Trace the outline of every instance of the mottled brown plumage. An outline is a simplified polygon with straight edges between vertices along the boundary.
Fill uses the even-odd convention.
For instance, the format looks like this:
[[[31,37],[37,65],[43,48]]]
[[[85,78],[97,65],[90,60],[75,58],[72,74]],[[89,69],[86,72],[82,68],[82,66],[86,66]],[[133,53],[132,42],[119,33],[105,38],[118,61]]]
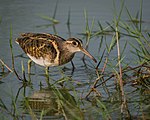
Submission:
[[[16,41],[21,47],[28,56],[36,63],[40,65],[48,67],[49,66],[56,66],[64,64],[72,60],[72,59],[77,51],[81,51],[92,59],[96,62],[96,59],[87,52],[82,46],[82,42],[80,39],[74,38],[70,38],[67,40],[64,39],[56,35],[49,34],[43,33],[25,33],[20,35],[20,37],[16,39]]]

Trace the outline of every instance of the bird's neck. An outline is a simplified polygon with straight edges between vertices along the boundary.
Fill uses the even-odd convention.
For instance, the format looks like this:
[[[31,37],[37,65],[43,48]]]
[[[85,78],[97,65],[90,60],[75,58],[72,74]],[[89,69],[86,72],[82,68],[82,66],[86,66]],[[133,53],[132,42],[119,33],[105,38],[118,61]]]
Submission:
[[[59,64],[61,65],[67,63],[71,61],[75,54],[76,53],[73,53],[69,52],[66,48],[64,51],[63,49],[60,53],[60,57]]]

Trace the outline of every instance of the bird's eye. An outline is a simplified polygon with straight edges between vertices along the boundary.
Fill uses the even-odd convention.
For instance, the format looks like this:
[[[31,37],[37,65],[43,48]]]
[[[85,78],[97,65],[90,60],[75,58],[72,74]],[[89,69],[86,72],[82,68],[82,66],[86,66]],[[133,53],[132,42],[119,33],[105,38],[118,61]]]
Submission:
[[[75,46],[77,46],[77,42],[73,42],[71,43]]]

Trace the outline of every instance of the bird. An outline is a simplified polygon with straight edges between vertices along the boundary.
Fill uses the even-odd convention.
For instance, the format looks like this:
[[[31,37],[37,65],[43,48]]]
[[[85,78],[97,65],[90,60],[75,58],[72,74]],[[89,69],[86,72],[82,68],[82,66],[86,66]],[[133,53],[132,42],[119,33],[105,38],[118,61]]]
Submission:
[[[73,37],[66,40],[63,38],[57,35],[46,33],[23,33],[17,38],[16,39],[16,43],[19,44],[22,49],[32,61],[41,66],[47,67],[54,66],[58,66],[63,65],[71,61],[73,58],[76,52],[77,52],[81,51],[95,62],[97,62],[96,60],[83,46],[82,40],[81,40],[78,38]]]

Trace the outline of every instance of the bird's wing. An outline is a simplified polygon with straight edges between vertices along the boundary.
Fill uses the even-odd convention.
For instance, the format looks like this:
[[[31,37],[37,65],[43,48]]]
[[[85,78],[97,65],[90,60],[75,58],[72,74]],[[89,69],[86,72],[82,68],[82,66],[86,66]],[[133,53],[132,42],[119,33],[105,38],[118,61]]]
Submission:
[[[65,41],[65,39],[59,36],[51,34],[45,33],[22,33],[21,36],[24,37],[28,37],[41,38],[48,38],[52,40],[59,41]]]
[[[53,45],[56,45],[56,47],[59,40],[60,42],[64,40],[64,39],[60,37],[58,38],[57,36],[54,35],[49,34],[33,33],[25,33],[21,35],[22,36],[18,38],[17,37],[16,42],[19,44],[26,54],[30,54],[28,55],[33,56],[37,58],[41,57],[45,58],[46,55],[49,59],[53,60],[55,59],[57,55],[57,51],[55,46]],[[57,41],[56,38],[56,37],[57,37]]]

